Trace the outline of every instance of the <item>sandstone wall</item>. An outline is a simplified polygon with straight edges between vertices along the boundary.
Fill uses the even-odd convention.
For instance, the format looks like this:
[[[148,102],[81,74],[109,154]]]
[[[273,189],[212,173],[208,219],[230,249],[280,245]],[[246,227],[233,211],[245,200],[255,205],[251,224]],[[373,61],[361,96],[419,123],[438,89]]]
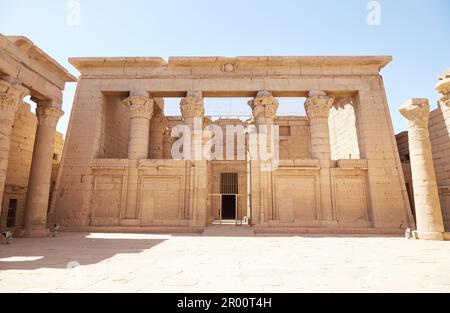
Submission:
[[[309,127],[309,121],[307,117],[277,117],[274,123],[280,127],[280,160],[309,159],[310,150],[309,149],[310,144]]]
[[[329,118],[330,141],[332,160],[346,159],[359,159],[360,155],[358,143],[355,114],[352,104],[348,104],[343,107],[331,107]]]
[[[102,141],[100,155],[101,158],[116,158],[120,159],[127,158],[128,150],[129,117],[128,110],[121,100],[118,96],[110,95],[112,96],[105,96],[105,102],[103,103],[104,117],[102,133]]]

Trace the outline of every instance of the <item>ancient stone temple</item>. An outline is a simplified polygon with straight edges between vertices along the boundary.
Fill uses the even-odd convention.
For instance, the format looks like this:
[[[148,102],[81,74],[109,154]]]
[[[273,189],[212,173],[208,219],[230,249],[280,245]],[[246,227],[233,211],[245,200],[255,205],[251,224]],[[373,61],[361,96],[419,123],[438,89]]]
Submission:
[[[217,223],[249,224],[258,232],[354,233],[363,234],[397,234],[414,225],[380,70],[391,61],[390,57],[173,57],[166,61],[161,58],[71,58],[70,62],[81,72],[51,208],[55,222],[70,230],[135,231],[199,231]],[[216,118],[205,115],[205,103],[210,98],[243,98],[242,106],[249,105],[254,115],[251,119]],[[294,105],[305,107],[306,116],[278,116],[279,99],[289,97],[303,100]],[[234,132],[226,132],[222,138],[215,137],[216,141],[225,143],[224,149],[211,149],[212,158],[205,157],[201,150],[219,128],[225,130],[234,125]],[[165,101],[170,98],[180,98],[180,116],[165,115]],[[179,158],[173,154],[174,148],[183,136],[183,146],[178,151],[191,147],[190,158]],[[267,158],[253,158],[251,150],[268,150]],[[268,134],[269,140],[252,140],[254,133]],[[176,130],[181,126],[189,131],[181,136]],[[275,140],[280,145],[278,150],[273,149]],[[221,156],[232,153],[232,158]]]
[[[2,204],[0,208],[0,230],[15,230],[18,235],[30,237],[37,237],[49,235],[48,221],[49,199],[61,154],[62,146],[62,135],[56,132],[56,126],[59,119],[63,114],[61,109],[62,95],[66,82],[75,82],[76,78],[71,75],[60,65],[28,39],[20,36],[4,36],[0,34],[0,195],[2,199]],[[30,105],[23,102],[25,96],[31,96],[31,100],[37,105],[36,115],[30,112]]]

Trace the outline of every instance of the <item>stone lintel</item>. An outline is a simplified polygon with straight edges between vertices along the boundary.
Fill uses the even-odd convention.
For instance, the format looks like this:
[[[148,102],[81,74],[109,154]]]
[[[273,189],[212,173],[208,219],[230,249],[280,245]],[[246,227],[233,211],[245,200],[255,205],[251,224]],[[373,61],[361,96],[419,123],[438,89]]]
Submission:
[[[303,76],[310,75],[310,68],[317,68],[328,67],[333,68],[340,67],[347,69],[352,68],[357,69],[372,66],[377,73],[371,72],[371,75],[377,74],[383,68],[392,61],[392,56],[285,56],[258,56],[228,57],[213,56],[209,57],[170,57],[167,63],[162,57],[75,57],[69,58],[69,62],[82,73],[88,70],[91,74],[93,69],[98,69],[97,75],[102,76],[104,68],[124,68],[133,69],[152,68],[156,69],[161,68],[159,75],[164,76],[166,75],[163,70],[168,68],[181,70],[176,75],[185,76],[192,76],[195,69],[208,68],[215,74],[225,76],[241,74],[241,69],[250,67],[254,69],[253,76],[263,76],[268,75],[276,69],[291,69],[295,68],[299,71],[293,71],[293,76]],[[327,75],[327,71],[320,74]],[[190,68],[192,71],[185,71]],[[328,75],[336,75],[329,73]]]
[[[44,78],[50,83],[56,86],[62,91],[66,82],[75,82],[78,80],[56,61],[37,46],[29,39],[23,36],[5,36],[0,34],[0,49],[10,56],[14,60],[19,64],[25,65],[37,75],[39,75]],[[14,77],[16,73],[6,73]]]

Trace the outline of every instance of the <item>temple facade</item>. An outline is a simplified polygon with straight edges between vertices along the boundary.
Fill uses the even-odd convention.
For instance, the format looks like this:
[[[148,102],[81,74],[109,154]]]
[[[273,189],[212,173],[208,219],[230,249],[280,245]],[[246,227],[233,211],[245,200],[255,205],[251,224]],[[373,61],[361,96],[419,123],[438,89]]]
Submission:
[[[251,227],[257,232],[280,232],[374,234],[399,234],[415,226],[401,165],[380,70],[391,61],[391,56],[367,57],[174,57],[166,61],[160,58],[71,58],[70,62],[81,74],[78,84],[61,164],[50,207],[53,220],[68,230],[148,232],[200,232],[212,225],[226,223]],[[251,119],[216,118],[205,114],[205,102],[210,98],[243,98],[242,106],[249,105],[252,111]],[[304,98],[296,105],[305,107],[306,116],[278,116],[279,98]],[[176,130],[181,126],[189,130],[189,139],[183,134],[184,145],[178,151],[191,147],[193,151],[189,158],[174,156],[174,147],[181,139]],[[210,149],[212,158],[203,153],[197,154],[220,128],[225,136],[216,138],[214,143],[223,142],[224,150]],[[165,101],[171,98],[180,98],[180,116],[165,115]],[[254,132],[274,135],[268,141],[251,139]],[[269,151],[266,158],[252,158],[253,148]],[[235,133],[226,132],[231,125]]]

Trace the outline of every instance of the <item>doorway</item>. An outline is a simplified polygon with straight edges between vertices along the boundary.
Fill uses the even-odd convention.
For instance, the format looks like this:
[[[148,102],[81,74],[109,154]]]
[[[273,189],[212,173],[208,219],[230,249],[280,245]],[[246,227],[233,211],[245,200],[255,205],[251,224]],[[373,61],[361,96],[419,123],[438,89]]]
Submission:
[[[221,173],[221,220],[237,220],[238,216],[237,207],[238,209],[237,200],[239,192],[238,187],[238,173]]]
[[[237,215],[237,202],[236,200],[237,196],[235,195],[222,195],[222,220],[235,220]]]

